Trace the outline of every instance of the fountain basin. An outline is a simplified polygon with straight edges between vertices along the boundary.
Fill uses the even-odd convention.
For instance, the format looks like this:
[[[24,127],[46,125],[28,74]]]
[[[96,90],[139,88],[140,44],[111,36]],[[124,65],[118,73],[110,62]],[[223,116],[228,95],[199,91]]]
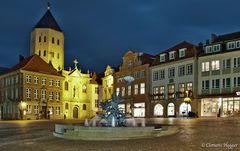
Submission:
[[[164,132],[162,134],[162,130],[155,130],[154,127],[96,127],[76,126],[59,124],[55,124],[55,132],[52,134],[56,137],[73,140],[84,140],[101,141],[124,140],[133,139],[146,138],[162,136]]]

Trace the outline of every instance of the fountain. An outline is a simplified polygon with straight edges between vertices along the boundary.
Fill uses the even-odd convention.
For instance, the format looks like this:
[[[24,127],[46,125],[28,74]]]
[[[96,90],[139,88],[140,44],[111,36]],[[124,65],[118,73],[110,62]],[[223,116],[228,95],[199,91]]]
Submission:
[[[165,133],[162,131],[156,131],[154,126],[146,126],[144,118],[141,122],[141,126],[138,126],[136,121],[134,117],[130,118],[131,124],[126,123],[126,118],[123,112],[119,110],[118,105],[125,101],[115,94],[113,94],[112,100],[105,101],[100,103],[100,105],[103,111],[98,113],[97,116],[92,119],[92,124],[88,123],[88,119],[85,119],[84,126],[76,126],[59,124],[55,124],[55,131],[53,134],[54,136],[67,139],[80,140],[121,140],[136,139],[141,138],[156,137],[161,136]],[[128,86],[133,80],[133,77],[127,76],[123,78],[127,83]]]

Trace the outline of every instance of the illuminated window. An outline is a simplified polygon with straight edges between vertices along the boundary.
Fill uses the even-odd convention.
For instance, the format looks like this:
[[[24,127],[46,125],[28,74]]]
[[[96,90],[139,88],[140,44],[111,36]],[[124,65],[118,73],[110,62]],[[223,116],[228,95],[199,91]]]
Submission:
[[[60,87],[60,80],[56,80],[56,87]]]
[[[38,99],[38,91],[39,93],[38,89],[35,89],[34,92],[34,99]]]
[[[160,99],[164,99],[165,87],[164,86],[160,86]]]
[[[189,82],[191,83],[187,83],[187,90],[191,90],[192,92],[193,87],[193,83]]]
[[[137,95],[138,93],[138,84],[135,84],[134,87],[134,94]]]
[[[35,76],[34,79],[34,84],[38,84],[39,78]]]
[[[60,99],[60,92],[56,92],[56,100],[59,101]]]
[[[46,85],[46,78],[42,78],[42,85]]]
[[[123,87],[121,88],[122,92],[122,96],[125,96],[125,87]]]
[[[140,86],[140,94],[145,94],[145,83],[141,83]]]
[[[175,97],[175,85],[173,84],[169,85],[168,86],[168,98],[172,99],[173,98]]]
[[[31,83],[31,77],[32,76],[28,75],[26,77],[26,83]]]
[[[202,72],[209,71],[210,66],[209,62],[202,62]]]
[[[39,112],[38,108],[39,110],[39,107],[35,105],[34,108],[34,114],[38,114]]]
[[[27,104],[26,109],[27,114],[31,114],[31,109],[32,111],[31,105],[28,105]]]
[[[53,79],[49,80],[49,86],[53,86],[53,80],[51,80]]]
[[[42,95],[41,93],[42,100],[46,100],[46,90],[42,90]]]
[[[219,70],[220,68],[220,61],[219,60],[215,60],[211,62],[212,71],[213,70]]]
[[[180,84],[179,85],[179,89],[178,87],[179,93],[180,91],[179,97],[184,97],[185,91],[185,85],[186,84],[182,83]]]
[[[119,96],[120,90],[120,88],[116,88],[116,95]]]
[[[56,115],[60,115],[60,107],[56,107]]]
[[[131,94],[131,85],[129,85],[128,88],[128,96],[132,95]]]
[[[159,87],[154,87],[153,89],[154,99],[158,99],[157,93],[158,95],[159,93]]]
[[[49,95],[49,100],[53,100],[53,92],[50,92]]]
[[[26,90],[26,98],[31,98],[31,90],[32,89],[28,88]]]

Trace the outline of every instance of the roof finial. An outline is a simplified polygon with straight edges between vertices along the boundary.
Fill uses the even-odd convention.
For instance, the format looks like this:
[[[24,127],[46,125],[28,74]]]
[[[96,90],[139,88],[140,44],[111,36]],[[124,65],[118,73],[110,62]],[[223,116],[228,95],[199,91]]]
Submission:
[[[47,5],[47,9],[50,10],[50,2],[48,2]]]
[[[76,58],[73,62],[75,65],[75,69],[77,69],[77,66],[78,62]]]

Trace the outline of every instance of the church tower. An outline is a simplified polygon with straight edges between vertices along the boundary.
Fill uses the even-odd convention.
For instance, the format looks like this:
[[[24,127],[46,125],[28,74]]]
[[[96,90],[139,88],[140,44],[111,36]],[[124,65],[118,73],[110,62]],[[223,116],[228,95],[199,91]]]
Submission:
[[[30,50],[30,55],[34,55],[35,54],[39,55],[42,59],[48,63],[51,63],[55,69],[59,71],[64,69],[64,34],[54,18],[50,10],[50,6],[48,3],[48,8],[45,14],[44,15],[36,25],[33,29],[31,33]]]

